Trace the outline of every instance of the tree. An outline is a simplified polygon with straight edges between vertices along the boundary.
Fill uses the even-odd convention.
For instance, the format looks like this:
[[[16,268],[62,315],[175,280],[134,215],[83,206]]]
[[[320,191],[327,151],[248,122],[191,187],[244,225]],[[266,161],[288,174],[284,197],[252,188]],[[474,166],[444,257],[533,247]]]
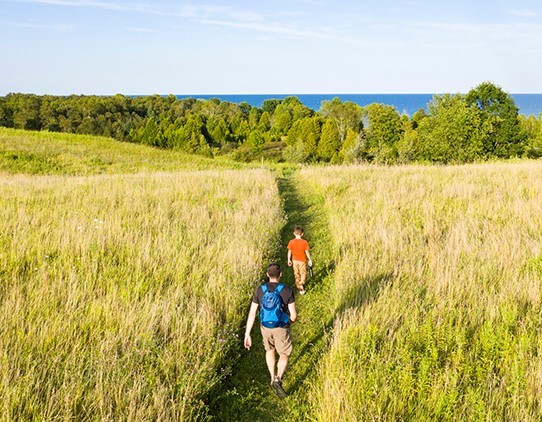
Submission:
[[[302,137],[305,148],[305,150],[308,159],[316,158],[317,152],[317,146],[320,140],[321,132],[322,121],[320,115],[315,115],[309,118],[305,118],[301,120],[301,125],[300,136]]]
[[[325,161],[329,161],[336,157],[341,146],[341,142],[339,132],[337,126],[333,120],[327,119],[324,124],[320,141],[318,145],[317,152],[318,157]]]
[[[331,121],[335,124],[341,145],[344,142],[348,129],[352,129],[355,131],[360,132],[363,127],[361,118],[362,116],[362,108],[358,105],[352,102],[348,102],[342,103],[339,97],[336,97],[330,101],[323,101],[320,111],[321,115],[326,119]]]
[[[41,129],[39,114],[39,111],[41,100],[37,95],[31,95],[16,94],[7,100],[12,103],[12,119],[14,127],[17,128],[29,130],[37,130]]]
[[[215,145],[224,145],[227,143],[231,136],[229,129],[225,120],[221,117],[216,117],[210,120],[212,121],[207,122],[207,130],[212,140]]]
[[[265,111],[261,114],[260,120],[259,118],[258,128],[260,131],[265,132],[269,131],[271,127],[271,118],[269,112]]]
[[[422,120],[427,117],[427,115],[426,111],[422,108],[420,108],[413,114],[411,120],[412,128],[415,129],[417,128]]]
[[[469,91],[465,99],[468,105],[477,109],[482,113],[480,115],[486,128],[486,135],[483,142],[484,143],[485,153],[489,156],[504,158],[521,155],[525,147],[525,137],[521,130],[521,126],[518,117],[518,110],[512,97],[497,86],[489,82],[484,82]]]
[[[360,156],[362,149],[363,145],[362,138],[361,134],[351,129],[349,129],[345,140],[341,147],[339,152],[339,156],[342,162],[349,163],[355,162]]]
[[[267,99],[269,100],[264,100],[262,106],[262,110],[263,112],[267,112],[269,115],[273,115],[277,106],[282,102],[281,100],[277,99]]]
[[[262,112],[259,108],[255,107],[252,107],[248,115],[248,119],[250,128],[253,129],[257,128],[262,114]]]
[[[422,120],[417,130],[417,145],[415,149],[417,158],[422,160],[443,163],[457,162],[456,163],[473,161],[484,157],[483,140],[486,136],[480,110],[470,107],[463,96],[446,94],[442,96],[435,96],[428,105],[430,115]]]
[[[532,115],[528,116],[520,116],[520,123],[523,131],[526,135],[527,142],[526,149],[524,155],[530,158],[542,158],[542,113],[537,117]]]
[[[364,129],[366,141],[364,152],[369,159],[380,162],[388,162],[393,161],[397,158],[396,147],[396,143],[401,139],[403,132],[403,127],[400,116],[394,106],[374,103],[369,105],[365,108],[368,124],[368,126]]]
[[[282,103],[276,107],[272,119],[272,128],[271,126],[272,133],[279,136],[286,135],[288,131],[292,125],[293,119],[291,111],[286,104]]]

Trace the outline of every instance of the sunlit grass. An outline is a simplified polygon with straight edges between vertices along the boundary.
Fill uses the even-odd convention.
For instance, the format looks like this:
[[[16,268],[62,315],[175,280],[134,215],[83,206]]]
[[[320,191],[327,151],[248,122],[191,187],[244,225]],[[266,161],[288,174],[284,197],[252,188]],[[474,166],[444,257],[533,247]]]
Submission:
[[[240,341],[235,334],[245,316],[245,305],[282,225],[280,202],[274,178],[265,170],[188,172],[82,177],[17,175],[0,177],[0,278],[0,413],[8,420],[190,420],[207,411],[201,399],[219,379],[224,358],[232,343]]]
[[[206,158],[169,150],[160,150],[142,145],[116,141],[110,138],[62,133],[36,132],[4,128],[0,127],[0,174],[50,174],[83,175],[128,173],[162,171],[186,169],[240,168],[244,165],[224,160]]]
[[[523,162],[451,167],[351,167],[307,168],[300,173],[300,182],[324,196],[336,250],[336,318],[330,350],[320,366],[320,377],[315,383],[310,407],[316,420],[539,420],[542,410],[542,337],[540,333],[542,262],[542,162]]]

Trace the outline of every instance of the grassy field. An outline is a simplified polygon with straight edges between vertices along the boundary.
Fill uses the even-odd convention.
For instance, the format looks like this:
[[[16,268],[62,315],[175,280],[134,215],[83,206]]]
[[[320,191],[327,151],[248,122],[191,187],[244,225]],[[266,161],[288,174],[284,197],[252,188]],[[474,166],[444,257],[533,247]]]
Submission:
[[[245,316],[245,305],[270,251],[274,249],[283,218],[274,177],[266,170],[207,170],[88,176],[51,176],[5,175],[0,178],[0,207],[2,214],[0,225],[0,377],[0,411],[3,420],[189,420],[204,416],[208,410],[202,399],[228,371],[226,357],[232,345],[238,342],[237,330]],[[135,150],[127,160],[135,160],[138,155]]]
[[[115,141],[109,138],[61,133],[24,131],[0,127],[0,173],[9,174],[54,174],[77,175],[114,174],[124,173],[170,171],[181,169],[202,169],[235,168],[248,167],[234,162],[191,155],[169,150],[167,151],[130,143]]]
[[[366,166],[257,169],[93,137],[17,131],[0,128],[0,351],[0,420],[258,420],[317,421],[474,420],[539,421],[542,413],[542,340],[541,329],[542,229],[542,163],[530,161],[447,167],[382,167]],[[294,349],[284,382],[290,397],[279,401],[269,389],[263,351],[254,328],[255,348],[243,351],[240,339],[252,291],[270,258],[283,263],[285,283],[293,284],[292,271],[285,266],[286,244],[296,223],[305,226],[315,264],[315,276],[307,281],[308,294],[296,298],[300,321],[293,325]]]
[[[480,420],[535,421],[542,415],[542,337],[540,333],[542,260],[542,163],[525,162],[449,167],[354,167],[308,168],[301,172],[299,182],[324,197],[336,254],[334,328],[329,350],[320,363],[318,380],[314,382],[309,413],[314,420]]]

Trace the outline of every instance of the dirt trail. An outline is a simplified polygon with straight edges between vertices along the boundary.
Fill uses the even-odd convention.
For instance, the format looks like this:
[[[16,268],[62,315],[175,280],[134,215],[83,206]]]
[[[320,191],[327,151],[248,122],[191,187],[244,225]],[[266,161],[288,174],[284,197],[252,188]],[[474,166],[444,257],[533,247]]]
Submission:
[[[327,347],[327,334],[333,323],[334,302],[333,297],[333,246],[322,198],[318,194],[305,190],[294,173],[277,178],[279,190],[284,202],[284,210],[287,220],[281,234],[281,249],[276,252],[275,260],[280,263],[283,270],[282,281],[294,287],[292,268],[287,267],[286,254],[286,245],[293,236],[294,225],[302,225],[305,229],[305,238],[309,241],[314,265],[314,276],[307,279],[307,294],[303,296],[297,294],[296,298],[299,320],[292,328],[294,348],[287,371],[284,377],[284,387],[289,395],[285,400],[280,400],[269,386],[268,375],[259,329],[256,325],[252,332],[254,347],[249,351],[239,348],[231,374],[220,386],[215,396],[211,398],[210,406],[212,417],[222,421],[264,421],[307,420],[307,396],[310,392],[311,383],[316,377],[317,362]]]

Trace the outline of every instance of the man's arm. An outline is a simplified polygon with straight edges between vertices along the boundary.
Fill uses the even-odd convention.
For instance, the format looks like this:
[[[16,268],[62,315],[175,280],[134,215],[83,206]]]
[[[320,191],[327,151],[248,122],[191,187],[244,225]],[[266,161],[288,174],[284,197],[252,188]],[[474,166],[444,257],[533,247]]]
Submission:
[[[288,249],[287,259],[288,261],[288,266],[292,266],[292,253],[290,249]]]
[[[252,341],[251,336],[250,334],[254,324],[259,304],[253,302],[252,301],[251,306],[247,320],[245,335],[244,340],[244,347],[248,349],[249,350],[252,345]]]
[[[290,316],[290,322],[294,323],[297,319],[297,313],[296,309],[295,302],[288,304],[288,308]]]

